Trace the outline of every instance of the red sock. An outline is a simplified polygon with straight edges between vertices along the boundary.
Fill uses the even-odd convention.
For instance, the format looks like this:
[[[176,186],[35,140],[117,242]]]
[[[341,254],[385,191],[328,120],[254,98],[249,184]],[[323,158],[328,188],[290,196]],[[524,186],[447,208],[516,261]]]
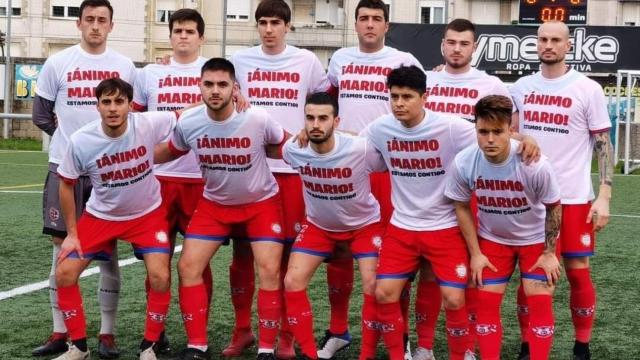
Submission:
[[[552,300],[552,295],[536,295],[527,297],[530,311],[530,331],[529,335],[530,351],[530,360],[544,360],[548,359],[553,341],[554,327],[554,320]]]
[[[235,328],[251,330],[251,322],[253,298],[255,287],[255,279],[253,257],[239,257],[235,256],[232,260],[229,270],[229,274],[231,293],[231,298],[235,314]]]
[[[302,352],[308,357],[313,358],[317,358],[317,349],[313,332],[313,316],[311,306],[305,289],[300,291],[287,291],[284,293],[286,302],[287,316],[287,320],[289,324],[291,332],[295,335],[295,338],[299,345]]]
[[[63,287],[59,286],[57,290],[58,304],[63,316],[69,339],[73,341],[86,338],[86,322],[80,289],[77,283],[71,286]]]
[[[456,310],[445,309],[446,319],[446,326],[448,339],[449,355],[449,360],[463,360],[466,350],[468,350],[469,325],[468,316],[465,306],[461,308]]]
[[[524,288],[521,282],[517,292],[517,315],[520,329],[521,337],[521,342],[525,343],[529,341],[528,339],[529,335],[529,309],[527,303],[527,298],[524,292]]]
[[[408,280],[405,284],[400,297],[400,301],[401,311],[403,319],[404,325],[404,334],[408,335],[409,331],[409,320],[408,318],[410,302],[411,288],[412,283]]]
[[[480,349],[480,354],[483,360],[500,360],[501,345],[503,330],[500,315],[500,310],[503,294],[496,293],[485,291],[477,291],[477,304],[478,308],[477,315],[477,339]]]
[[[329,331],[334,334],[342,334],[348,331],[349,300],[353,289],[354,273],[353,261],[350,257],[331,260],[327,265],[327,280],[329,289],[330,315]]]
[[[360,357],[362,359],[375,358],[378,340],[379,340],[380,334],[378,322],[375,296],[366,294],[364,294],[362,313],[361,335],[362,333]]]
[[[192,286],[179,286],[179,301],[188,342],[189,345],[203,346],[207,346],[207,307],[206,287],[203,283]]]
[[[395,303],[381,304],[377,304],[377,313],[384,342],[388,352],[388,358],[392,360],[404,360],[404,331],[405,327],[399,302],[393,302]]]
[[[164,326],[169,308],[171,297],[171,291],[159,292],[150,289],[147,298],[147,308],[145,324],[144,339],[155,342],[159,339],[161,333],[164,329]]]
[[[282,295],[281,290],[267,290],[259,289],[258,294],[258,309],[259,335],[259,348],[269,349],[273,349],[279,329],[282,307]]]
[[[428,349],[433,349],[435,333],[435,328],[440,311],[442,299],[439,286],[436,281],[420,281],[418,284],[415,307],[415,312],[416,330],[418,337],[418,346]]]
[[[467,310],[469,322],[469,340],[468,349],[474,351],[475,351],[477,341],[476,326],[477,322],[478,300],[478,289],[476,288],[468,287],[465,291],[465,305]]]
[[[596,299],[596,293],[590,275],[590,268],[584,268],[582,269],[566,269],[567,276],[570,283],[570,308],[575,331],[575,336],[577,341],[585,343],[590,342],[595,313]]]
[[[282,305],[281,309],[280,332],[280,339],[287,335],[290,339],[294,339],[294,334],[289,324],[287,317],[287,309],[286,302],[284,298],[284,291],[282,291],[283,298],[281,303]],[[280,276],[280,280],[281,288],[284,289],[284,279],[286,275],[288,268],[288,260],[289,256],[283,256],[281,263]]]

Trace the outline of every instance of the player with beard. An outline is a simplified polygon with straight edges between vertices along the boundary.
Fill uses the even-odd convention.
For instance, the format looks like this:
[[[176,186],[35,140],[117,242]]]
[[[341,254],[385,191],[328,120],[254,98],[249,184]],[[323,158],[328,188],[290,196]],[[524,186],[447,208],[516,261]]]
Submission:
[[[510,97],[509,91],[501,80],[471,66],[472,57],[476,47],[476,32],[474,24],[465,19],[454,19],[445,28],[441,48],[445,64],[441,71],[427,71],[427,100],[424,106],[429,110],[440,113],[454,115],[471,122],[475,121],[474,114],[475,103],[480,99],[489,95],[501,95]],[[435,328],[441,307],[441,298],[438,293],[438,285],[428,263],[424,263],[421,270],[418,285],[415,308],[416,329],[418,336],[418,346],[413,356],[413,360],[434,360],[433,349],[435,334]],[[477,290],[473,287],[468,287],[466,291],[466,303],[470,318],[471,326],[472,342],[475,322]]]
[[[362,347],[360,359],[374,358],[378,336],[376,327],[377,319],[374,292],[377,258],[383,232],[380,222],[380,211],[378,203],[371,193],[369,175],[373,171],[379,171],[385,168],[384,163],[375,150],[362,138],[333,132],[339,125],[337,100],[327,93],[315,93],[308,98],[305,107],[305,131],[309,140],[309,146],[300,148],[295,141],[288,141],[283,148],[283,159],[299,173],[304,185],[304,197],[306,213],[306,220],[292,248],[285,280],[285,296],[288,321],[305,358],[315,359],[319,358],[313,333],[313,316],[307,293],[307,287],[315,271],[332,252],[337,244],[343,244],[349,247],[359,266],[364,296],[361,324],[362,328]]]
[[[518,113],[514,118],[514,129],[534,137],[539,143],[544,154],[548,156],[557,174],[561,192],[562,222],[557,249],[563,258],[566,274],[570,284],[570,307],[575,333],[573,356],[575,360],[590,360],[589,342],[591,338],[596,302],[596,293],[591,279],[589,257],[594,254],[595,242],[594,232],[602,230],[608,222],[613,176],[613,153],[609,133],[611,125],[607,110],[606,100],[601,85],[567,66],[565,58],[572,45],[569,36],[569,29],[565,23],[551,21],[539,26],[537,34],[537,50],[541,63],[540,72],[519,79],[510,90]],[[590,174],[591,159],[595,151],[599,172],[599,191],[595,201]],[[519,359],[529,359],[527,343],[523,344]]]
[[[43,233],[51,236],[53,255],[51,270],[49,276],[49,288],[53,322],[53,333],[45,343],[32,351],[33,356],[45,356],[67,351],[67,331],[57,302],[55,274],[60,246],[67,233],[58,195],[59,181],[56,170],[62,161],[71,135],[89,122],[98,118],[94,88],[106,77],[117,77],[134,84],[136,71],[132,61],[107,47],[107,38],[113,27],[113,8],[108,0],[85,0],[79,6],[79,17],[75,24],[81,33],[80,43],[49,57],[46,61],[38,78],[38,86],[33,108],[33,122],[42,130],[52,136],[49,152],[49,169],[43,192]],[[99,332],[98,352],[102,358],[114,358],[119,355],[114,334],[120,286],[120,276],[117,257],[115,251],[108,262],[99,261],[100,275],[97,294],[100,306],[101,324]],[[81,176],[75,184],[76,217],[80,217],[91,192],[91,180],[86,176]]]
[[[265,147],[269,145],[280,146],[289,136],[275,120],[263,108],[253,107],[242,113],[237,113],[232,98],[238,90],[233,65],[227,60],[215,57],[204,64],[201,74],[200,88],[204,104],[185,111],[177,125],[170,141],[156,147],[157,161],[162,162],[175,159],[193,150],[198,158],[205,182],[204,192],[186,232],[182,254],[178,263],[180,305],[187,336],[187,348],[180,353],[179,359],[209,359],[207,338],[208,300],[202,276],[203,270],[222,244],[228,239],[232,228],[240,227],[246,234],[258,268],[259,285],[258,302],[259,342],[257,359],[275,359],[274,348],[281,315],[282,295],[279,275],[283,242],[281,206],[277,184],[268,168]]]
[[[82,272],[93,259],[108,259],[115,248],[115,241],[120,238],[132,244],[136,257],[144,260],[150,288],[147,294],[147,302],[145,327],[139,355],[140,360],[157,360],[152,345],[157,342],[163,329],[170,302],[169,244],[165,214],[161,202],[159,181],[152,175],[154,146],[171,133],[176,117],[173,112],[129,113],[133,92],[132,86],[121,79],[114,78],[101,81],[95,89],[101,121],[94,121],[81,128],[71,136],[65,157],[58,169],[60,184],[60,200],[68,234],[61,246],[56,273],[56,284],[58,291],[58,301],[71,342],[68,351],[55,360],[84,360],[90,357],[86,336],[86,322],[78,280]],[[81,175],[89,176],[93,187],[85,211],[77,222],[75,218],[76,208],[74,184]]]

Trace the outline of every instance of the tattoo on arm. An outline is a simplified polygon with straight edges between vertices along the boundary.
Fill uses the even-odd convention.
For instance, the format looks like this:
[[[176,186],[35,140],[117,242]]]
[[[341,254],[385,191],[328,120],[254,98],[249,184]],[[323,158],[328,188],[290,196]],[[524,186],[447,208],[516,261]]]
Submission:
[[[600,184],[612,186],[614,169],[613,158],[613,148],[610,140],[610,136],[608,132],[602,132],[595,135],[595,150],[598,161]]]
[[[546,208],[545,229],[545,251],[550,252],[555,252],[556,245],[556,241],[559,233],[561,221],[561,208],[560,204],[555,206]]]

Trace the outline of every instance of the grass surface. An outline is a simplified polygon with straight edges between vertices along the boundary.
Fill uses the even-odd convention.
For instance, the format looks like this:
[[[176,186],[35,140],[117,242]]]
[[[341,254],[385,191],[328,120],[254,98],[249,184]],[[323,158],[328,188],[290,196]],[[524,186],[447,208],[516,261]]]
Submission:
[[[594,278],[598,291],[598,308],[592,345],[593,359],[640,359],[640,302],[638,265],[640,256],[640,241],[637,236],[640,229],[640,177],[616,176],[611,212],[614,216],[609,225],[598,237],[597,256],[593,258]],[[0,292],[47,279],[51,260],[51,246],[47,237],[41,234],[41,192],[46,172],[46,154],[37,152],[0,151],[0,240],[3,246],[0,256]],[[0,329],[0,359],[30,359],[30,351],[51,333],[51,323],[48,291],[44,289],[31,293],[0,301],[1,324]],[[116,333],[123,359],[134,359],[143,329],[145,302],[143,287],[145,272],[142,262],[121,268],[122,286]],[[227,268],[230,261],[231,249],[225,246],[212,261],[215,285],[209,331],[212,354],[219,354],[228,341],[233,323],[233,315],[229,297]],[[568,359],[571,351],[573,331],[567,306],[567,282],[564,278],[555,296],[556,330],[552,359]],[[503,314],[505,333],[503,348],[503,359],[515,359],[519,346],[519,332],[515,315],[515,284],[512,284],[504,301]],[[320,340],[327,325],[328,311],[324,266],[314,278],[309,291],[315,314],[316,339]],[[88,335],[97,334],[99,327],[99,316],[96,295],[97,275],[81,280],[88,323]],[[173,355],[185,345],[185,337],[177,302],[175,282],[172,287],[174,296],[167,325],[167,330],[175,350]],[[356,287],[352,301],[350,321],[354,342],[350,350],[342,354],[342,359],[357,359],[359,344],[359,310],[361,306],[360,290]],[[446,344],[441,315],[437,336],[435,352],[439,359],[446,359]],[[119,248],[121,259],[132,257],[129,245],[121,242]],[[254,359],[255,350],[246,353],[242,359]],[[97,340],[91,337],[88,344],[93,350],[96,346]],[[385,359],[384,351],[380,346],[379,359]],[[177,279],[174,258],[173,279]],[[412,345],[417,340],[412,334]]]

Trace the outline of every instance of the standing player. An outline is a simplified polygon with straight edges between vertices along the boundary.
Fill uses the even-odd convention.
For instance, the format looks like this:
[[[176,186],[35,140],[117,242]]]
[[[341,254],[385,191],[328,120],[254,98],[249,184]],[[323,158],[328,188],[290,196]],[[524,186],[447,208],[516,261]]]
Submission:
[[[337,91],[341,117],[340,128],[349,132],[359,133],[372,121],[390,112],[389,92],[386,83],[386,77],[391,70],[402,65],[414,65],[421,67],[417,59],[412,55],[384,45],[385,36],[389,26],[389,16],[387,5],[381,0],[360,0],[355,9],[355,30],[358,36],[358,46],[340,49],[334,53],[329,64],[328,77],[334,90]],[[330,359],[340,350],[349,345],[351,338],[348,328],[349,301],[353,286],[353,260],[347,248],[337,243],[337,251],[331,258],[327,266],[327,277],[331,310],[329,328],[326,332],[319,355],[321,359]],[[393,209],[391,203],[389,173],[371,173],[371,191],[380,203],[383,226],[388,223]],[[408,295],[402,298],[408,303]]]
[[[287,44],[285,38],[291,27],[291,10],[284,0],[262,0],[255,11],[255,18],[262,45],[236,52],[231,59],[236,68],[236,73],[242,94],[252,105],[264,107],[280,124],[288,133],[297,134],[302,129],[305,98],[310,93],[327,90],[329,86],[323,67],[313,53]],[[231,342],[223,352],[224,356],[237,356],[253,342],[254,337],[251,331],[251,307],[253,300],[254,283],[253,260],[246,246],[238,248],[239,243],[234,242],[234,257],[229,269],[232,298],[236,317],[236,321]],[[283,160],[270,160],[269,164],[279,186],[283,207],[283,229],[286,242],[283,260],[282,277],[286,271],[288,251],[304,219],[304,204],[302,198],[302,186],[298,176]],[[293,345],[293,335],[287,330],[288,325],[284,322],[278,346],[277,357],[287,359],[295,357]]]
[[[499,95],[510,96],[507,88],[497,77],[489,75],[471,66],[472,57],[476,47],[476,35],[475,26],[469,21],[465,19],[454,19],[445,28],[441,46],[445,67],[440,71],[427,71],[427,91],[428,97],[424,107],[434,112],[454,115],[469,121],[474,122],[474,106],[479,99],[489,95]],[[441,308],[441,298],[438,294],[438,285],[433,274],[426,262],[420,274],[416,299],[416,328],[418,335],[418,347],[414,355],[413,360],[433,360],[433,348],[436,322]],[[472,335],[474,330],[476,309],[476,287],[469,287],[466,291],[466,303],[470,318]]]
[[[564,59],[571,46],[568,27],[560,22],[547,22],[538,28],[537,50],[541,63],[540,72],[519,79],[510,90],[518,113],[514,127],[524,134],[530,135],[537,139],[543,152],[548,156],[557,174],[561,192],[562,214],[563,223],[560,232],[559,249],[562,256],[570,286],[570,307],[575,331],[574,360],[590,359],[589,345],[595,311],[596,296],[589,269],[589,257],[594,254],[595,243],[594,232],[604,229],[609,219],[609,206],[613,177],[613,152],[609,135],[610,123],[604,94],[600,85],[567,66]],[[591,160],[594,149],[597,157],[600,177],[598,197],[591,203],[594,197],[590,175]],[[520,359],[527,359],[527,346],[523,345]]]
[[[202,273],[207,264],[230,234],[232,227],[242,227],[246,234],[257,263],[260,286],[258,298],[259,342],[258,359],[274,359],[274,345],[280,323],[282,295],[279,276],[282,245],[281,207],[277,184],[270,171],[266,160],[265,145],[280,145],[286,140],[287,134],[278,123],[273,120],[264,109],[254,107],[240,114],[235,111],[232,97],[237,91],[233,65],[225,59],[215,58],[204,63],[201,74],[201,93],[205,104],[186,111],[177,125],[171,142],[160,145],[156,151],[159,161],[170,160],[194,150],[198,159],[205,181],[204,192],[186,232],[183,251],[178,264],[180,283],[180,305],[188,340],[187,348],[180,354],[179,359],[208,359],[207,328],[208,303]]]
[[[80,43],[50,57],[45,63],[38,79],[38,88],[33,109],[33,120],[36,125],[52,137],[49,153],[49,171],[45,182],[43,200],[43,233],[52,236],[53,248],[52,266],[49,278],[50,292],[53,320],[53,334],[43,345],[33,350],[32,354],[37,357],[67,351],[67,331],[57,301],[55,280],[56,262],[62,241],[68,235],[59,202],[57,168],[63,158],[71,134],[90,121],[98,117],[94,92],[95,86],[102,80],[110,78],[120,78],[133,84],[135,77],[135,68],[131,60],[107,48],[107,38],[113,27],[113,9],[108,0],[84,0],[80,6],[80,15],[76,24],[81,33]],[[115,252],[109,262],[100,262],[100,277],[98,287],[98,297],[100,305],[101,321],[98,352],[104,358],[116,358],[119,353],[114,340],[114,330],[120,285],[120,276]],[[81,176],[75,185],[76,217],[80,216],[91,191],[91,183],[89,177]]]
[[[71,341],[68,352],[55,359],[60,360],[88,359],[90,355],[86,339],[86,325],[78,279],[81,273],[93,259],[110,257],[117,239],[122,239],[132,244],[137,257],[144,259],[151,288],[148,293],[144,338],[140,346],[140,360],[156,360],[152,345],[158,340],[163,328],[170,301],[169,248],[165,215],[161,203],[159,182],[152,174],[154,146],[169,134],[176,119],[173,113],[155,113],[137,114],[129,113],[133,92],[132,86],[119,78],[101,81],[95,89],[101,121],[95,121],[83,127],[71,136],[67,152],[58,169],[60,178],[60,202],[68,234],[61,246],[56,273],[59,306]],[[93,186],[85,211],[77,222],[75,217],[76,205],[74,184],[81,175],[88,176]]]
[[[383,338],[389,352],[390,360],[404,359],[403,331],[405,327],[399,301],[402,290],[406,282],[418,268],[421,259],[426,258],[431,264],[439,283],[446,313],[446,326],[449,343],[449,359],[459,360],[475,358],[468,350],[469,325],[465,303],[464,291],[468,280],[468,256],[465,242],[458,227],[453,204],[443,196],[446,175],[450,170],[455,155],[473,142],[474,125],[458,118],[437,114],[423,108],[426,97],[426,77],[423,71],[416,66],[396,68],[389,73],[387,84],[390,90],[393,114],[380,117],[362,132],[382,155],[390,172],[392,187],[393,214],[384,237],[379,259],[376,288],[377,312]]]
[[[530,308],[529,338],[531,342],[531,359],[548,359],[553,339],[554,325],[552,298],[555,285],[560,275],[560,265],[555,253],[555,246],[559,231],[561,218],[560,193],[551,165],[546,158],[529,165],[524,164],[517,153],[518,142],[510,139],[512,104],[507,96],[487,96],[480,100],[475,107],[477,145],[472,145],[457,155],[445,191],[446,196],[455,201],[457,219],[466,240],[471,257],[472,280],[479,287],[478,302],[477,331],[482,359],[499,360],[502,336],[500,306],[504,292],[518,260],[522,281]],[[470,201],[474,192],[478,200],[478,229],[476,233],[475,216],[470,209]]]
[[[135,86],[133,108],[138,111],[172,111],[181,109],[188,105],[200,102],[202,97],[198,85],[200,78],[200,71],[206,59],[198,55],[204,39],[205,24],[201,15],[194,9],[180,9],[172,14],[169,19],[170,42],[174,53],[168,65],[150,64],[144,67],[137,77]],[[202,176],[194,154],[190,153],[180,159],[169,163],[156,165],[154,172],[161,183],[161,193],[169,225],[169,237],[173,249],[177,232],[185,233],[188,223],[194,212],[203,190]],[[211,297],[212,282],[211,269],[207,265],[203,274],[208,297]],[[167,352],[170,346],[164,332],[158,347],[159,352]]]

